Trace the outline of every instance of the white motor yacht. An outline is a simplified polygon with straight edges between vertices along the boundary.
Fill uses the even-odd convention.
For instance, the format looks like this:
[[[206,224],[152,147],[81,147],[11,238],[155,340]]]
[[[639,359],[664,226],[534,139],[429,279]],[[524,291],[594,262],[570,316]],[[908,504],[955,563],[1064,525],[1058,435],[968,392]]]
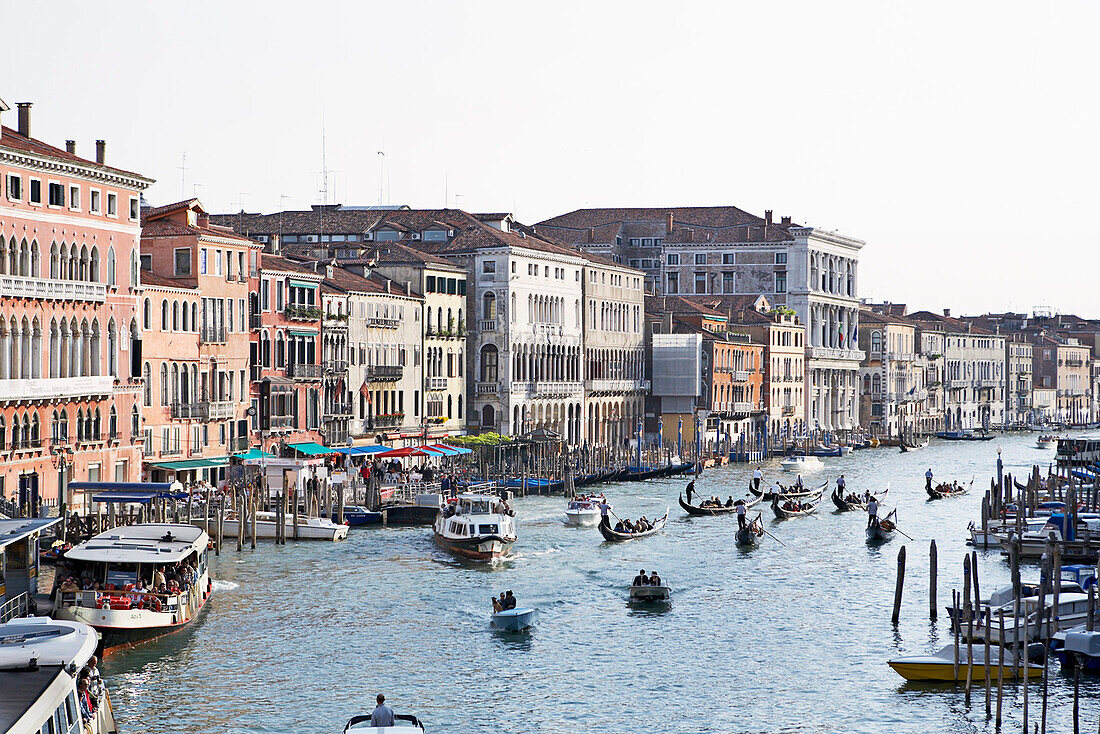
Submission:
[[[565,512],[565,521],[567,525],[588,527],[598,525],[601,517],[600,503],[606,500],[601,496],[578,496],[570,501]]]
[[[0,625],[0,691],[0,732],[77,732],[95,734],[108,734],[116,730],[110,698],[106,688],[93,692],[98,700],[98,708],[87,726],[83,726],[76,684],[76,672],[86,664],[97,648],[98,638],[94,629],[82,623],[39,617],[17,618]]]
[[[116,527],[66,551],[65,560],[74,579],[83,579],[93,587],[88,589],[69,588],[63,580],[54,593],[54,616],[58,619],[75,621],[90,625],[101,633],[104,649],[134,644],[180,630],[192,621],[205,606],[213,587],[207,564],[208,534],[192,525],[158,523]],[[151,588],[154,575],[167,569],[177,569],[186,564],[194,571],[195,581],[186,588],[158,592]]]
[[[514,517],[500,498],[492,495],[472,494],[462,494],[440,511],[433,525],[434,538],[438,544],[454,554],[475,560],[491,560],[507,554],[517,539]]]
[[[1017,630],[1019,630],[1019,640],[1024,643],[1049,640],[1055,632],[1084,624],[1088,616],[1088,595],[1083,593],[1067,593],[1059,595],[1058,604],[1050,620],[1047,619],[1048,611],[1054,608],[1053,594],[1046,596],[1040,609],[1040,599],[1036,597],[1020,599],[1020,617],[1014,617],[1014,601],[993,609],[987,625],[974,631],[974,638],[984,640],[987,636],[992,644],[1012,644],[1017,638]],[[1000,620],[1004,616],[1004,638],[1001,637]]]
[[[819,458],[815,456],[799,455],[793,455],[787,457],[779,463],[783,471],[794,472],[808,472],[820,470],[824,465]]]
[[[346,539],[350,527],[346,524],[338,524],[326,517],[299,515],[298,520],[297,539],[295,536],[293,514],[288,512],[286,518],[286,539],[291,540],[313,540],[334,541]],[[277,535],[277,513],[268,511],[256,511],[255,531],[257,539],[275,539]],[[222,531],[225,537],[234,537],[238,535],[238,514],[230,511],[224,516]],[[251,538],[252,521],[247,518],[244,530],[244,538]],[[199,518],[192,521],[197,527],[206,528],[206,518]],[[212,517],[210,521],[211,530],[215,527],[216,519]]]

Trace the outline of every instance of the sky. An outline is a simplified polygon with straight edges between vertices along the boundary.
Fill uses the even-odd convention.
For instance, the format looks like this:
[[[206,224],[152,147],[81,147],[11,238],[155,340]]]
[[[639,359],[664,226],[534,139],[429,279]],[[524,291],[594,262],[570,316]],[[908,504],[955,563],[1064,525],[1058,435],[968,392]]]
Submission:
[[[108,163],[155,178],[145,197],[155,205],[195,196],[212,212],[279,210],[318,203],[444,205],[475,211],[509,211],[528,224],[581,207],[732,205],[855,237],[867,243],[860,256],[860,296],[959,313],[1050,308],[1100,318],[1098,235],[1086,223],[1098,199],[1100,95],[1096,95],[1100,4],[1091,1],[923,3],[786,1],[752,2],[373,2],[359,1],[23,2],[0,0],[0,97],[12,106],[4,121],[14,127],[16,102],[33,101],[32,135],[61,147],[69,137],[91,158],[96,138],[107,139]]]

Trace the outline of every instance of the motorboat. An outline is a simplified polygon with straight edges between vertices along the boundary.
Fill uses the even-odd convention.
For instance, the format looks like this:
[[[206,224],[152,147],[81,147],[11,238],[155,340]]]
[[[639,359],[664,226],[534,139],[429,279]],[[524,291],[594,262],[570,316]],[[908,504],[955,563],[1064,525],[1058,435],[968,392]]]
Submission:
[[[1040,435],[1036,442],[1036,447],[1039,449],[1052,449],[1057,447],[1058,441],[1058,437],[1051,435]]]
[[[383,520],[383,514],[379,511],[371,511],[365,507],[356,505],[349,505],[344,507],[342,512],[345,524],[352,527],[365,525],[378,524],[382,524]],[[321,511],[321,517],[327,517],[327,511]]]
[[[383,523],[389,525],[431,525],[440,511],[444,506],[443,495],[437,492],[425,492],[417,494],[408,501],[394,500],[391,495],[389,502],[384,499],[384,503],[380,510],[383,516]]]
[[[651,602],[666,601],[670,599],[670,587],[666,584],[662,583],[659,585],[642,585],[638,586],[632,585],[629,590],[629,597],[631,601],[642,602]]]
[[[933,435],[942,440],[963,441],[988,441],[994,439],[995,435],[985,432],[979,433],[969,430],[962,430],[960,431],[949,431],[937,432]]]
[[[970,544],[976,547],[983,547],[987,545],[993,547],[999,547],[1002,540],[1007,538],[1009,533],[1015,531],[1017,526],[1013,521],[989,526],[983,531],[980,525],[972,522],[969,527],[970,537]],[[1024,524],[1024,533],[1038,533],[1046,523],[1047,516],[1025,518]]]
[[[53,601],[55,618],[88,624],[100,632],[104,649],[139,643],[180,630],[196,618],[210,597],[213,587],[208,567],[209,536],[201,529],[185,524],[153,523],[118,527],[108,530],[69,550],[65,557],[72,577],[89,579],[95,588],[86,590],[67,589],[65,583],[58,585]],[[195,581],[186,588],[157,592],[150,588],[156,573],[187,565],[193,570]]]
[[[417,717],[410,715],[394,714],[395,726],[387,727],[376,727],[371,724],[371,714],[354,716],[344,727],[344,733],[353,732],[357,734],[423,734],[424,726]]]
[[[572,526],[589,527],[598,525],[602,515],[599,503],[605,502],[604,496],[599,496],[578,496],[570,501],[565,511],[565,523]]]
[[[1057,608],[1055,608],[1053,594],[1045,596],[1041,609],[1038,596],[1020,599],[1020,617],[1014,616],[1015,599],[999,607],[993,608],[987,618],[988,623],[973,631],[973,638],[983,640],[987,638],[994,644],[1011,644],[1018,638],[1022,643],[1048,641],[1054,632],[1087,623],[1088,614],[1088,593],[1059,593]],[[1000,620],[1004,617],[1004,638],[1001,637]],[[1100,618],[1100,614],[1094,613],[1094,620]]]
[[[299,514],[297,520],[297,531],[295,531],[293,513],[287,512],[285,520],[286,540],[312,540],[335,541],[346,539],[349,528],[347,524],[338,524],[325,517],[312,516]],[[271,511],[256,511],[255,532],[257,539],[276,539],[278,530],[277,514]],[[239,515],[235,512],[227,512],[222,521],[222,531],[225,537],[234,537],[238,535],[239,523]],[[245,522],[244,537],[251,538],[253,523],[249,517]],[[206,528],[206,517],[191,520],[194,525],[201,528]],[[210,518],[211,528],[214,528],[215,518]]]
[[[1062,545],[1062,557],[1067,562],[1080,560],[1095,561],[1097,554],[1095,545],[1089,545],[1077,539],[1077,530],[1087,530],[1091,533],[1100,532],[1100,518],[1092,514],[1082,514],[1078,516],[1078,522],[1076,527],[1069,523],[1064,513],[1056,512],[1048,516],[1045,522],[1037,532],[1025,532],[1020,535],[1018,546],[1020,558],[1041,558],[1047,549],[1049,540]],[[1014,539],[1014,533],[1004,536],[997,536],[1004,552],[1010,552]]]
[[[779,464],[784,471],[793,472],[807,472],[820,470],[824,465],[818,457],[810,455],[791,455],[782,460]]]
[[[527,629],[532,625],[536,611],[534,608],[518,608],[492,613],[491,622],[494,628],[506,631],[521,631]]]
[[[501,498],[486,494],[461,494],[438,513],[433,526],[434,539],[441,546],[456,555],[475,560],[491,560],[508,554],[517,538],[515,518]]]
[[[94,715],[87,724],[83,723],[78,702],[75,671],[86,665],[98,647],[98,637],[94,629],[83,623],[35,616],[15,619],[0,625],[0,689],[5,692],[0,703],[0,732],[80,732],[90,734],[109,734],[117,731],[110,696],[105,687],[95,692],[99,705]]]
[[[1054,652],[1064,668],[1072,669],[1079,664],[1084,671],[1095,672],[1100,672],[1100,631],[1090,631],[1081,626],[1065,632],[1062,644],[1055,648]]]
[[[968,662],[972,661],[971,674],[973,680],[985,679],[986,671],[985,645],[977,644],[960,644],[958,651],[958,666],[956,670],[955,646],[949,645],[932,654],[900,657],[887,661],[891,668],[908,681],[957,682],[967,680]],[[1006,680],[1015,680],[1021,672],[1021,666],[1017,664],[1015,655],[1008,649],[991,648],[989,663],[989,673],[995,681],[1000,674]],[[1043,666],[1035,663],[1026,662],[1026,673],[1028,678],[1042,676]],[[1002,652],[1004,656],[1003,672],[999,670]]]

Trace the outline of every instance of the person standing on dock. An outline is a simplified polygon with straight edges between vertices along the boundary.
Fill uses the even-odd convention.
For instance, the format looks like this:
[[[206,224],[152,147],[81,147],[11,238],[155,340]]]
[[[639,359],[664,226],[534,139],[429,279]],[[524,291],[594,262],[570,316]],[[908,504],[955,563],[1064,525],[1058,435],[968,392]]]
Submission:
[[[385,699],[384,694],[377,694],[377,705],[371,715],[371,727],[393,727],[395,723],[394,714],[392,709],[384,703]]]
[[[933,473],[930,467],[925,474],[926,482],[926,489],[931,489],[932,487]]]
[[[754,489],[758,494],[760,490],[760,485],[762,481],[763,475],[761,470],[758,466],[753,473],[753,479]]]
[[[867,526],[870,527],[877,523],[877,516],[878,504],[877,499],[872,495],[867,503],[868,521]]]

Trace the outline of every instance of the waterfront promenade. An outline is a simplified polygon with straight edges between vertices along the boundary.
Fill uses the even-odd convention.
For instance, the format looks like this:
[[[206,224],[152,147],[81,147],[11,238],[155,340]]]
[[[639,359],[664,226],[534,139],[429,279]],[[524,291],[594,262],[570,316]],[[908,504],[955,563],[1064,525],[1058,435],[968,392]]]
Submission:
[[[806,482],[846,475],[850,490],[891,488],[889,506],[898,506],[901,528],[914,537],[871,549],[864,541],[864,515],[823,510],[818,517],[765,524],[786,546],[767,539],[753,552],[735,548],[733,518],[687,518],[675,505],[686,478],[606,486],[618,514],[656,516],[672,505],[667,530],[650,541],[605,545],[595,530],[564,527],[561,497],[528,497],[515,500],[520,537],[511,559],[494,565],[459,562],[434,545],[428,528],[355,528],[346,543],[261,545],[254,551],[225,551],[213,566],[218,591],[205,618],[189,632],[107,658],[103,667],[126,731],[337,732],[351,715],[369,711],[375,693],[382,690],[398,711],[419,715],[431,732],[796,731],[922,732],[988,730],[980,695],[967,712],[961,688],[907,684],[885,665],[887,658],[932,650],[950,642],[945,615],[933,626],[927,621],[928,539],[939,544],[941,608],[959,584],[967,523],[979,514],[981,491],[950,501],[926,502],[922,474],[930,465],[938,477],[987,485],[1002,446],[1006,470],[1022,476],[1031,463],[1052,461],[1054,452],[1034,449],[1034,434],[1020,434],[985,443],[932,443],[928,450],[903,455],[895,449],[865,450],[843,459],[825,459],[825,469]],[[518,636],[493,632],[489,626],[489,595],[507,589],[540,613],[533,632]],[[625,596],[629,579],[642,567],[658,571],[674,587],[672,608],[662,613],[629,609]],[[1069,731],[1073,681],[1051,668],[1049,723],[1052,731]],[[708,470],[697,484],[700,494],[741,495],[749,471],[736,465]],[[896,630],[889,624],[897,551],[904,543],[909,555],[901,622]],[[978,552],[983,591],[1007,582],[1008,566],[997,551]],[[1082,718],[1095,723],[1100,684],[1087,676],[1082,682]],[[1019,722],[1017,687],[1006,687],[1005,722]],[[1037,567],[1025,566],[1024,579],[1038,575]]]

